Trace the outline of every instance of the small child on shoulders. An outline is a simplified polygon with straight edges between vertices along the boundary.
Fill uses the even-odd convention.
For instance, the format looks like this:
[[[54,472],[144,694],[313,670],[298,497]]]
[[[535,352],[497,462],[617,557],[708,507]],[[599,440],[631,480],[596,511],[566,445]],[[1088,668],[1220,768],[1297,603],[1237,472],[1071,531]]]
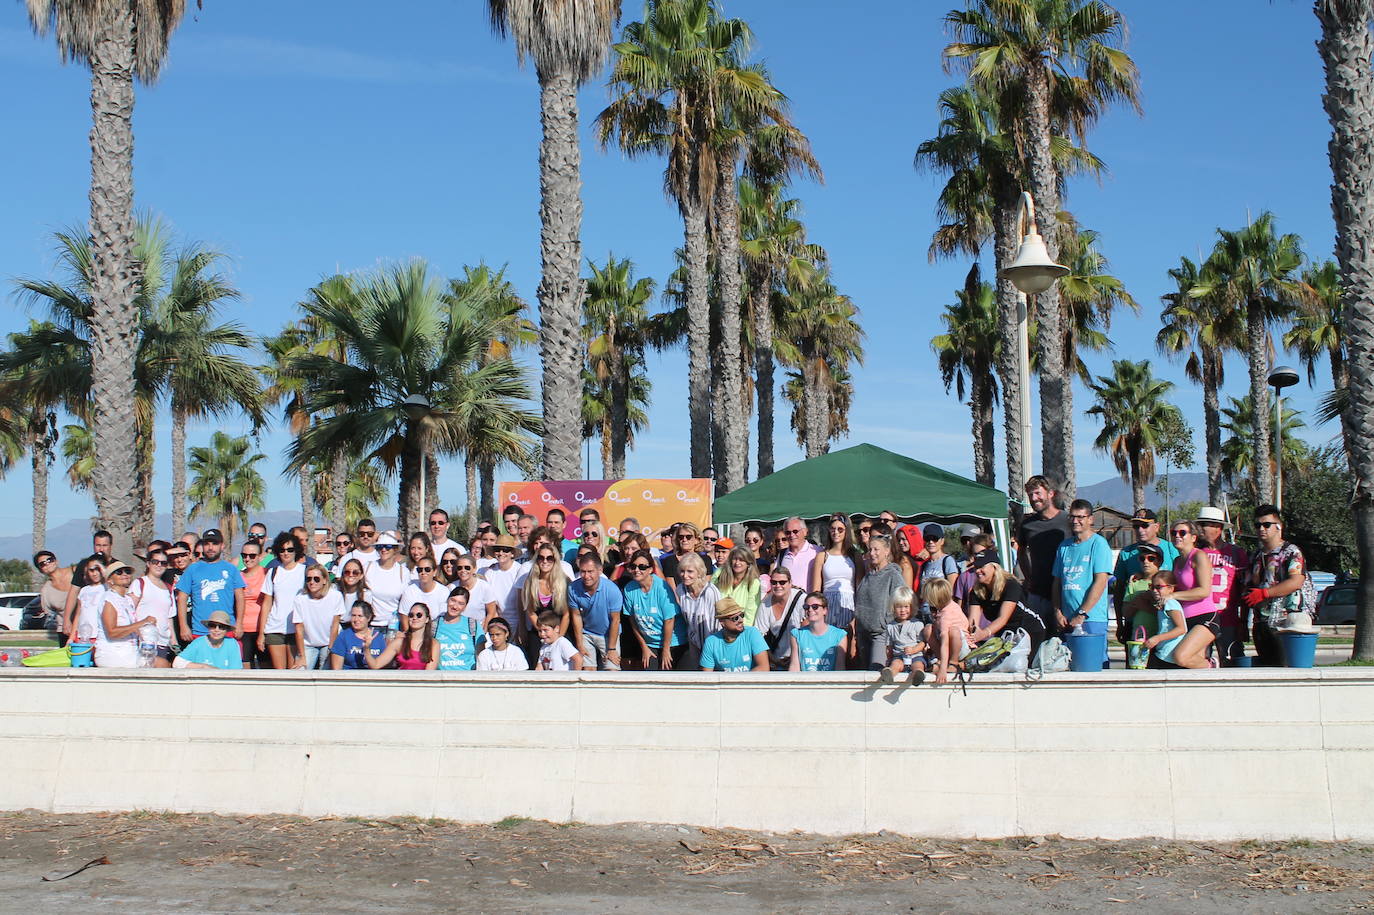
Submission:
[[[925,676],[928,627],[919,620],[913,618],[914,591],[907,587],[897,587],[893,593],[892,602],[893,622],[888,624],[886,628],[889,662],[880,673],[880,682],[893,684],[897,675],[909,670],[909,681],[914,684],[922,682]]]
[[[556,671],[582,670],[581,652],[574,648],[570,640],[560,635],[559,630],[562,620],[560,614],[550,611],[546,611],[538,616],[537,634],[542,643],[537,664],[539,670]]]
[[[932,652],[932,664],[936,672],[936,685],[946,683],[951,666],[961,660],[971,649],[968,637],[970,628],[970,623],[960,604],[953,599],[953,589],[946,578],[934,578],[927,581],[922,587],[921,599],[931,608],[933,636],[930,640],[935,646]]]

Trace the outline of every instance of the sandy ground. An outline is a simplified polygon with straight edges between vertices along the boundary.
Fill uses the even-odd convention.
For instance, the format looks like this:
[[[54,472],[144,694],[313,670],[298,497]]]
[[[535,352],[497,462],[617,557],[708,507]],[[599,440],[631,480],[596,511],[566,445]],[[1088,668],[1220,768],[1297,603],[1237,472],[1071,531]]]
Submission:
[[[1291,843],[1084,842],[1040,837],[992,841],[938,841],[888,835],[837,837],[760,834],[633,824],[599,827],[510,820],[491,826],[467,826],[440,821],[191,816],[158,814],[66,815],[0,813],[0,897],[5,912],[110,911],[301,912],[426,911],[501,912],[713,912],[984,912],[1035,907],[1055,911],[1126,911],[1226,913],[1332,912],[1374,908],[1374,849],[1362,846]],[[99,858],[108,861],[56,880]]]

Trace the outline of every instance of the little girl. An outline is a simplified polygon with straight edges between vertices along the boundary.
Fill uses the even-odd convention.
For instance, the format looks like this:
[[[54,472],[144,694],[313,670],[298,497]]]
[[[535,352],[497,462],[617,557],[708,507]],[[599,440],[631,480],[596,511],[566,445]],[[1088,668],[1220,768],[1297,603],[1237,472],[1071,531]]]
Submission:
[[[953,587],[945,577],[928,579],[922,587],[922,599],[931,609],[936,647],[934,662],[937,685],[947,682],[950,667],[962,659],[971,650],[968,638],[970,623],[960,604],[953,600]]]
[[[1121,619],[1117,638],[1123,643],[1134,638],[1137,630],[1143,628],[1148,637],[1158,633],[1156,609],[1152,588],[1153,577],[1161,570],[1163,553],[1151,545],[1143,545],[1138,554],[1143,571],[1132,576],[1123,593]]]
[[[914,684],[920,684],[925,678],[925,662],[924,653],[927,647],[926,625],[912,618],[915,594],[910,587],[898,587],[893,591],[892,602],[893,622],[886,626],[890,661],[880,673],[880,682],[893,684],[896,676],[909,669],[909,681]]]
[[[1164,570],[1156,573],[1153,577],[1150,587],[1157,597],[1157,634],[1146,639],[1144,645],[1152,651],[1147,666],[1151,669],[1182,669],[1173,660],[1174,651],[1188,631],[1181,604],[1172,597],[1177,587],[1177,577],[1172,571]]]

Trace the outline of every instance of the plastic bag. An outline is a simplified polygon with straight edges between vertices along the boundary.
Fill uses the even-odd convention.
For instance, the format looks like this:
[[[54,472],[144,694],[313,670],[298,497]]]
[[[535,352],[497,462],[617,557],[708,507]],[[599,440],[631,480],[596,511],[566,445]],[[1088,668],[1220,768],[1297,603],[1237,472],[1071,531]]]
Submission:
[[[1037,652],[1034,667],[1041,673],[1046,673],[1067,671],[1070,667],[1071,655],[1068,648],[1059,637],[1051,637],[1044,641]]]
[[[992,669],[992,672],[1011,673],[1026,673],[1029,663],[1030,636],[1024,629],[1018,629],[1015,634],[1015,642],[1008,656]]]

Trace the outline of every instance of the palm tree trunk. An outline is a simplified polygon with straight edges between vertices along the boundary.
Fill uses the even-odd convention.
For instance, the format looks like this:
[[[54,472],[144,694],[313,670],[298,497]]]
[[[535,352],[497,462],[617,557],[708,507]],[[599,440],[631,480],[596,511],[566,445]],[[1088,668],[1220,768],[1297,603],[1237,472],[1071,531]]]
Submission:
[[[300,470],[298,477],[300,492],[302,516],[301,523],[307,532],[313,532],[315,527],[315,520],[313,498],[313,484],[309,464]],[[307,538],[307,554],[314,555],[313,545],[314,539],[313,536]]]
[[[1317,46],[1325,69],[1324,106],[1333,129],[1328,149],[1332,172],[1332,208],[1336,224],[1336,254],[1341,280],[1349,378],[1349,458],[1353,465],[1353,510],[1361,569],[1354,658],[1374,659],[1374,576],[1369,570],[1374,569],[1374,201],[1374,151],[1367,140],[1374,132],[1374,75],[1369,68],[1374,42],[1369,29],[1374,7],[1370,0],[1319,0],[1313,6],[1323,30]]]
[[[755,387],[758,415],[757,480],[774,473],[774,409],[775,405],[774,376],[773,325],[770,296],[772,281],[768,271],[763,271],[751,286],[752,303],[751,312],[753,322]]]
[[[48,433],[47,413],[39,413],[40,418],[31,427],[30,450],[33,487],[32,528],[32,551],[36,553],[44,549],[46,533],[50,461],[52,453],[52,440]]]
[[[131,3],[104,4],[90,57],[92,125],[91,142],[90,230],[92,257],[92,293],[91,338],[92,402],[102,406],[92,412],[91,428],[97,460],[92,476],[99,525],[112,533],[114,556],[132,556],[132,536],[137,504],[137,457],[134,366],[138,335],[131,253],[133,241],[133,106],[134,23]]]
[[[475,531],[478,517],[478,463],[469,457],[464,461],[466,492],[465,531],[470,536]]]
[[[603,479],[613,479],[613,454],[612,441],[615,435],[611,420],[608,415],[603,421],[599,436],[600,440],[601,475]]]
[[[740,269],[739,201],[735,175],[736,163],[733,155],[723,153],[717,157],[717,179],[715,200],[717,269],[720,300],[720,396],[714,403],[722,414],[719,425],[722,433],[722,477],[716,482],[716,494],[724,494],[739,488],[744,484],[744,449],[742,428],[736,408],[741,398],[740,378],[737,368],[740,362],[741,342],[742,279]]]
[[[803,385],[804,415],[806,423],[805,436],[806,458],[810,459],[825,453],[825,444],[828,439],[827,431],[828,399],[821,370],[819,357],[812,356],[805,359],[803,370]]]
[[[976,481],[990,487],[995,487],[995,429],[993,415],[993,400],[994,390],[989,377],[974,378],[971,390],[971,409],[973,416],[974,469]]]
[[[172,410],[171,446],[172,474],[172,536],[177,537],[187,529],[186,462],[186,425],[187,419],[185,411],[177,407]]]
[[[1274,480],[1271,463],[1273,444],[1270,425],[1272,421],[1268,399],[1267,376],[1268,365],[1266,329],[1263,314],[1263,302],[1248,302],[1246,316],[1247,354],[1252,404],[1252,440],[1253,448],[1251,468],[1252,480],[1258,504],[1271,504],[1274,497]]]
[[[349,463],[347,456],[341,452],[332,457],[330,473],[330,501],[333,509],[329,520],[334,534],[337,535],[348,528],[347,521],[347,491]]]
[[[1072,419],[1064,402],[1065,388],[1073,383],[1066,376],[1059,294],[1056,286],[1051,286],[1049,290],[1036,296],[1037,338],[1042,448],[1042,464],[1046,473],[1054,477],[1065,499],[1072,500],[1076,491],[1072,452]],[[1048,63],[1029,68],[1027,81],[1028,99],[1028,154],[1031,186],[1036,208],[1036,222],[1051,260],[1057,261],[1059,253],[1057,226],[1059,202],[1057,185],[1058,175],[1051,154],[1050,88]]]
[[[489,459],[484,459],[479,462],[480,486],[480,510],[482,518],[496,520],[494,477],[494,463]]]
[[[1128,456],[1130,482],[1132,490],[1132,509],[1138,509],[1145,506],[1145,486],[1146,482],[1142,472],[1140,447],[1134,444]]]
[[[996,368],[1001,385],[1007,470],[1008,474],[1006,490],[1012,500],[1019,503],[1025,501],[1024,484],[1030,475],[1022,460],[1022,433],[1021,382],[1019,376],[1019,352],[1018,313],[1020,306],[1018,291],[1008,279],[998,278],[996,287],[1000,344]],[[1014,260],[1017,244],[1015,237],[1016,207],[1020,205],[1014,198],[1008,199],[1004,197],[998,207],[994,229],[995,260],[999,270]]]
[[[409,423],[406,432],[406,442],[401,454],[398,487],[398,515],[397,528],[403,542],[410,532],[422,529],[417,524],[421,514],[419,489],[420,475],[423,471],[423,453],[417,441],[418,433]]]
[[[1339,347],[1328,352],[1334,391],[1349,391],[1349,372],[1343,351]],[[1356,470],[1353,454],[1354,444],[1352,434],[1352,426],[1348,399],[1346,406],[1339,417],[1343,444],[1347,458],[1347,467],[1353,481]]]
[[[423,465],[425,474],[425,504],[420,506],[420,516],[416,519],[420,526],[416,530],[427,530],[426,524],[429,512],[434,508],[443,506],[439,491],[439,467],[437,458],[432,452],[429,446],[426,445]]]
[[[628,373],[623,355],[617,345],[612,360],[611,371],[612,399],[610,421],[609,464],[605,471],[609,473],[608,479],[624,479],[626,474],[626,456],[629,433],[629,388]],[[603,448],[607,444],[603,438]]]
[[[544,427],[543,450],[543,475],[548,480],[580,479],[580,424],[566,420],[579,415],[581,344],[579,315],[582,296],[580,231],[582,211],[576,82],[570,71],[540,73],[542,139],[540,148],[541,226],[542,277],[538,288]]]
[[[138,443],[139,453],[136,480],[138,511],[133,530],[133,540],[140,548],[155,538],[156,501],[153,477],[154,473],[154,445],[150,433],[141,437]]]
[[[1202,371],[1205,443],[1208,493],[1208,505],[1219,506],[1222,500],[1222,474],[1221,425],[1219,401],[1220,377],[1220,353],[1205,347],[1202,351]]]
[[[688,333],[688,403],[690,432],[690,473],[693,478],[705,478],[711,476],[710,369],[710,308],[708,298],[708,263],[705,207],[698,201],[687,199],[680,202],[684,223],[684,244],[687,271],[686,298]]]

